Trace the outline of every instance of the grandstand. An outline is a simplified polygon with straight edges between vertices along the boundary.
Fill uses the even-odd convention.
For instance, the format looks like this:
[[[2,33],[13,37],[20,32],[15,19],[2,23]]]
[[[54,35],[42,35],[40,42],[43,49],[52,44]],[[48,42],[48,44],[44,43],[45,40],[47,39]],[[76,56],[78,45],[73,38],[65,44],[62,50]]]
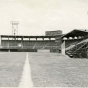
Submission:
[[[0,38],[0,51],[15,52],[44,52],[42,51],[51,52],[56,52],[61,53],[65,55],[65,54],[69,56],[69,57],[80,58],[87,58],[88,56],[87,51],[88,53],[88,31],[84,30],[79,30],[75,29],[70,32],[66,34],[62,34],[61,30],[53,31],[46,31],[44,36],[24,36],[20,35],[22,36],[18,35],[1,35]],[[63,44],[64,43],[66,44]]]
[[[51,36],[53,35],[47,36],[48,35],[42,36],[24,36],[20,35],[22,36],[18,35],[1,35],[0,38],[0,51],[6,51],[15,52],[13,51],[18,52],[38,52],[38,50],[48,50],[50,52],[61,52],[61,40],[57,41],[57,38],[62,36],[62,34],[58,34],[60,35],[55,35]]]
[[[84,30],[79,30],[75,29],[70,32],[62,36],[63,43],[64,41],[65,43],[65,52],[69,57],[80,58],[87,58],[88,56],[87,51],[88,53],[88,31]]]

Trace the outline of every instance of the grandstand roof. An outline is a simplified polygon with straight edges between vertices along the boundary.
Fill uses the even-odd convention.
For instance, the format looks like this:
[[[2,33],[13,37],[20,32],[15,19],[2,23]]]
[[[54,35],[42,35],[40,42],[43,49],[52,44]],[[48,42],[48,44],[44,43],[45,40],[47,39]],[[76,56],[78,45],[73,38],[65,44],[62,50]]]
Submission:
[[[65,37],[75,37],[84,36],[88,35],[88,31],[86,30],[79,30],[75,29],[66,34],[62,36],[62,38]]]
[[[51,38],[60,37],[62,35],[54,36],[29,36],[17,35],[1,35],[1,37],[8,38],[6,37],[12,38],[16,37],[17,38]]]

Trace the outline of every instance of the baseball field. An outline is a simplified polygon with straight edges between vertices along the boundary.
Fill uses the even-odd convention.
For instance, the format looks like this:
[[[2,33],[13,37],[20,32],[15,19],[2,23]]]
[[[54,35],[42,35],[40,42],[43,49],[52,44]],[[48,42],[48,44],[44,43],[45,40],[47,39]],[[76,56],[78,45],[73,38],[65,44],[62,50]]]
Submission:
[[[70,58],[61,54],[57,53],[41,53],[23,52],[0,52],[0,87],[19,87],[20,85],[20,83],[25,86],[28,85],[30,86],[30,82],[31,83],[33,87],[88,87],[88,59],[84,58]],[[28,81],[27,80],[30,81],[29,84],[28,84],[23,83]]]

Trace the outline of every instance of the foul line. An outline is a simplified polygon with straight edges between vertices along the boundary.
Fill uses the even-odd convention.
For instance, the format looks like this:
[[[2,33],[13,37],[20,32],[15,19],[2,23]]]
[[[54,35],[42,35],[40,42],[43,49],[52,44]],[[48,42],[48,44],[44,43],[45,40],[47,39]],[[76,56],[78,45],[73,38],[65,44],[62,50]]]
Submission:
[[[19,86],[19,87],[23,88],[21,87],[26,88],[33,87],[33,84],[31,78],[31,72],[28,58],[28,53],[27,53],[25,62],[22,75],[21,80]]]

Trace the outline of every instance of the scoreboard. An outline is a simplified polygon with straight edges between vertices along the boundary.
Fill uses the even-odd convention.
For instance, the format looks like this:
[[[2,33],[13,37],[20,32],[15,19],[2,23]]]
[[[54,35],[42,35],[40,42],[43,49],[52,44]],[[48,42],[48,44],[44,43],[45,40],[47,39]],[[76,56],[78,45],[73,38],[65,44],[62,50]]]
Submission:
[[[47,36],[53,36],[62,35],[62,31],[60,30],[56,30],[58,31],[46,31],[45,34]]]

